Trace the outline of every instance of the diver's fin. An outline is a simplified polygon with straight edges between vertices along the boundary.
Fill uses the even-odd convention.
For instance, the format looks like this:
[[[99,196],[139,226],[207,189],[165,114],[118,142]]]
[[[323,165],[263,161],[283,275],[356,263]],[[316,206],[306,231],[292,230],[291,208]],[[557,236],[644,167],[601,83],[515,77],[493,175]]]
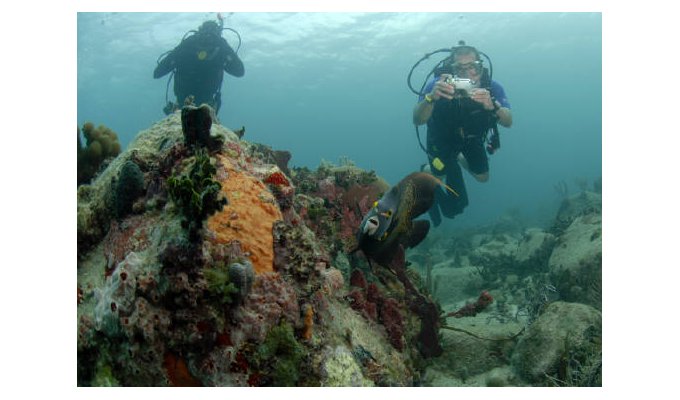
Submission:
[[[406,240],[405,247],[411,248],[416,246],[425,239],[430,227],[430,222],[427,220],[416,220],[412,222],[412,227]]]
[[[434,227],[438,227],[441,223],[442,222],[442,218],[441,213],[439,209],[439,205],[435,203],[428,211],[430,219],[431,219],[434,226]]]

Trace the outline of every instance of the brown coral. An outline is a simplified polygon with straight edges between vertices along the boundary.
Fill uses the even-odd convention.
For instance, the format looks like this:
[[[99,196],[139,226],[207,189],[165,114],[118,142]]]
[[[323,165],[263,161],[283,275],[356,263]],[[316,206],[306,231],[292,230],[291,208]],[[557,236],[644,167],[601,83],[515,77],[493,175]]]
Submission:
[[[226,244],[236,241],[240,243],[243,250],[250,254],[250,259],[256,274],[273,271],[273,261],[274,257],[272,228],[275,221],[282,220],[282,215],[273,196],[262,182],[256,178],[237,170],[226,156],[218,155],[218,168],[224,171],[218,171],[217,176],[222,186],[222,192],[228,199],[229,203],[219,212],[210,217],[207,222],[207,229],[214,234],[211,235],[217,243]]]
[[[103,125],[95,128],[94,123],[87,122],[83,125],[82,132],[85,142],[84,147],[80,138],[80,128],[77,133],[78,139],[77,157],[78,155],[78,185],[89,183],[96,175],[106,159],[115,157],[121,152],[121,146],[118,140],[117,134],[109,128]]]

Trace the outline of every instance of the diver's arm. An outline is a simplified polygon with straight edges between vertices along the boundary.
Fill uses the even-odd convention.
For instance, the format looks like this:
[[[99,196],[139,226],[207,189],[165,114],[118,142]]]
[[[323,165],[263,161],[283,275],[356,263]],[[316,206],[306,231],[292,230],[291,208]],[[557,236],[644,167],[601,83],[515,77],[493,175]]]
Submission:
[[[425,98],[416,105],[413,112],[413,123],[416,125],[421,125],[427,122],[430,118],[432,114],[435,102],[441,98],[445,98],[450,100],[453,96],[454,90],[454,86],[447,84],[444,80],[450,75],[442,74],[434,85],[431,92],[426,95]]]
[[[413,123],[416,125],[421,125],[427,122],[431,116],[433,111],[434,105],[434,101],[430,102],[424,99],[415,105],[413,112]],[[430,96],[429,94],[426,96]]]
[[[153,75],[154,79],[156,79],[166,75],[170,72],[175,68],[175,51],[173,50],[164,57],[158,64],[154,71]]]
[[[225,58],[224,71],[235,77],[241,77],[245,74],[244,66],[242,62],[238,56],[231,47],[227,43],[223,38],[223,49],[226,54]]]
[[[504,127],[509,128],[511,127],[513,121],[512,116],[511,110],[509,108],[503,107],[496,101],[496,105],[499,107],[496,111],[496,115],[498,119],[499,124]]]

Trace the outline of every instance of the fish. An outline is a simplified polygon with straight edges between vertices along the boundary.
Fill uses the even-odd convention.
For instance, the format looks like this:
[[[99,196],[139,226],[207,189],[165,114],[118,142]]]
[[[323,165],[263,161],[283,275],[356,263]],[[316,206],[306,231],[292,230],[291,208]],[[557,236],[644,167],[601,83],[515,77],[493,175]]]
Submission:
[[[365,215],[356,232],[357,246],[356,250],[361,250],[370,262],[372,260],[381,265],[395,269],[403,269],[405,264],[405,249],[415,247],[425,239],[430,228],[430,222],[426,220],[414,220],[431,208],[435,200],[435,192],[442,186],[455,194],[454,190],[447,186],[439,179],[429,173],[421,172],[415,172],[406,176],[381,197]]]

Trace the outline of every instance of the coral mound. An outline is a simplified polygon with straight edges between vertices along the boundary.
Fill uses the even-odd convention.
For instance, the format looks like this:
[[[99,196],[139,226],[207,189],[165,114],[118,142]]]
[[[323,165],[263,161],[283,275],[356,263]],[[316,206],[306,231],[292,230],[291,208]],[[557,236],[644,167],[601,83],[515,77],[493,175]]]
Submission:
[[[414,344],[419,322],[407,308],[399,284],[391,276],[371,277],[371,303],[379,305],[377,319],[367,320],[346,301],[351,266],[341,244],[361,218],[353,203],[369,204],[382,188],[375,174],[346,167],[287,175],[286,157],[276,157],[277,151],[240,140],[235,134],[217,123],[200,125],[202,138],[211,138],[209,146],[186,142],[180,113],[175,113],[143,132],[89,184],[78,187],[78,386],[321,386],[325,385],[404,386],[417,384],[418,353]]]

